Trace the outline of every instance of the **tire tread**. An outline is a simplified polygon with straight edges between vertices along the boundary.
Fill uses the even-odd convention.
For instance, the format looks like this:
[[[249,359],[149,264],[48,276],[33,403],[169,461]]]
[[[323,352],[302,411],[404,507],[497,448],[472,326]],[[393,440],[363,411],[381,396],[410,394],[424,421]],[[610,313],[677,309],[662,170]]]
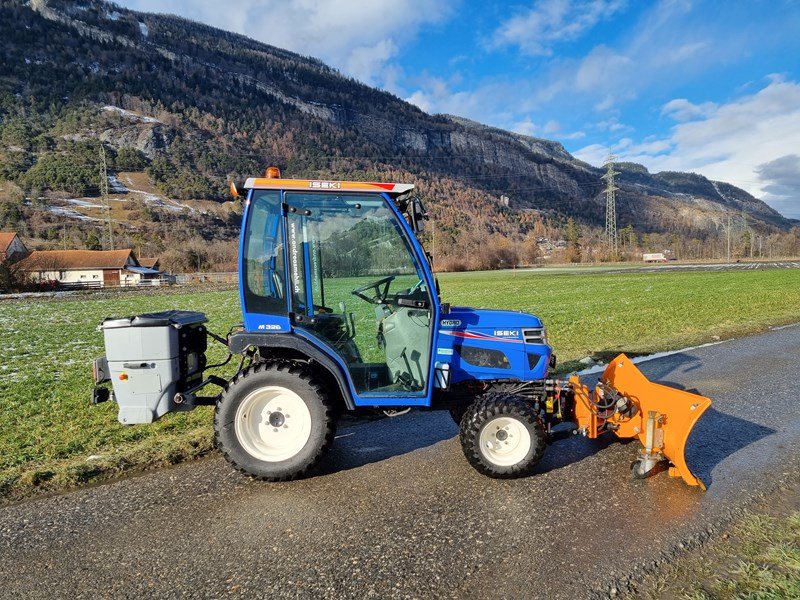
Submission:
[[[335,435],[335,413],[328,395],[318,379],[314,377],[305,364],[297,361],[281,360],[259,362],[239,372],[233,377],[225,388],[216,403],[214,415],[214,443],[228,462],[238,471],[257,480],[274,482],[295,480],[304,476],[315,467],[333,442]],[[325,419],[325,432],[323,442],[313,457],[301,469],[288,473],[274,476],[253,473],[237,461],[220,438],[221,431],[225,424],[221,422],[220,409],[236,392],[238,385],[256,374],[269,372],[273,371],[290,374],[303,381],[313,389],[321,401],[323,406]]]

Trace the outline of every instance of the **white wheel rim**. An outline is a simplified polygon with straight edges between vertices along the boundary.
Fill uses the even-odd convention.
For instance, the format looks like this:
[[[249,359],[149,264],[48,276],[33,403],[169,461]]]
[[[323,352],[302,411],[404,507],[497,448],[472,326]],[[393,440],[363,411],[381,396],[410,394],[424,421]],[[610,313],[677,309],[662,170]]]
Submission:
[[[254,391],[245,397],[237,409],[234,420],[235,434],[242,447],[252,456],[265,462],[277,462],[286,460],[295,456],[304,448],[310,437],[311,431],[311,416],[307,406],[300,396],[289,389],[277,386],[265,386]]]
[[[531,447],[531,437],[529,431],[522,422],[515,418],[507,417],[498,417],[488,422],[481,431],[479,437],[481,452],[488,461],[498,466],[512,466],[523,460],[527,455]]]

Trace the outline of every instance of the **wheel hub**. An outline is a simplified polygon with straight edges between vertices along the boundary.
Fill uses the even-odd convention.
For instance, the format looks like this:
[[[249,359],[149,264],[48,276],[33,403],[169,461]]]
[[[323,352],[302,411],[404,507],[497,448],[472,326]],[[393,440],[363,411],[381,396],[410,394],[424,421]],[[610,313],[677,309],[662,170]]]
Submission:
[[[255,458],[267,462],[279,462],[292,458],[302,450],[310,438],[312,427],[311,413],[303,400],[296,392],[280,386],[265,386],[253,391],[244,398],[237,409],[234,419],[236,437],[245,451]]]
[[[511,415],[502,415],[494,418],[484,425],[479,436],[481,452],[488,461],[498,466],[512,466],[525,459],[531,447],[532,442],[530,433],[521,421]]]
[[[271,413],[268,418],[270,425],[275,428],[279,428],[285,423],[286,419],[283,413],[277,411]]]

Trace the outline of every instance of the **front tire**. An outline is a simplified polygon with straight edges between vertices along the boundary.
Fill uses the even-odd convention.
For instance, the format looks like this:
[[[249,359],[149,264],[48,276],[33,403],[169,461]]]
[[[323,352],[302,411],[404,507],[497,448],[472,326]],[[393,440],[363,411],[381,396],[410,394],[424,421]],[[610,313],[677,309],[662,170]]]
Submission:
[[[217,403],[215,413],[215,442],[227,460],[240,471],[255,478],[268,481],[283,481],[297,478],[308,472],[321,458],[332,442],[335,434],[335,421],[334,412],[321,384],[313,378],[302,365],[287,363],[261,363],[244,371],[229,384]]]
[[[493,478],[515,478],[530,475],[542,457],[546,446],[546,435],[540,419],[532,405],[523,398],[511,394],[501,393],[489,393],[481,396],[468,408],[462,418],[460,440],[464,454],[468,461],[478,472]]]

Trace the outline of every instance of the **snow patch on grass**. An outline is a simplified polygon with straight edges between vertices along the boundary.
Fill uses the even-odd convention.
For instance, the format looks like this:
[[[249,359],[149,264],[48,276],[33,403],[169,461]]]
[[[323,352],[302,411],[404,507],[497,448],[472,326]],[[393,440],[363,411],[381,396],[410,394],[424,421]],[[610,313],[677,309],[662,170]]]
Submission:
[[[85,200],[79,199],[67,199],[66,202],[70,204],[84,208],[104,208],[103,204],[98,204],[90,202]]]
[[[105,105],[101,109],[108,112],[113,112],[132,120],[147,123],[162,123],[158,119],[138,114],[134,112],[111,105]]]
[[[58,216],[75,219],[83,221],[101,221],[99,219],[82,214],[74,210],[65,207],[55,206],[48,206],[46,211]]]

